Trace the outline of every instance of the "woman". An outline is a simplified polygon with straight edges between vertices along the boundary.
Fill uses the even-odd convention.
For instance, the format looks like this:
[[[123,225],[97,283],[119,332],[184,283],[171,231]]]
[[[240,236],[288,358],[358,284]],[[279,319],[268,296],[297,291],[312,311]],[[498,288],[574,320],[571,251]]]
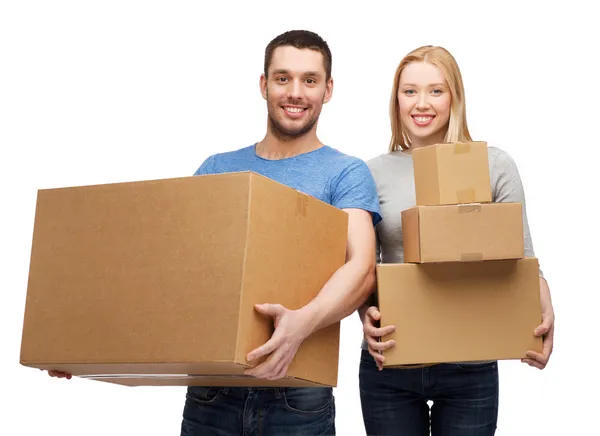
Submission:
[[[374,302],[371,306],[365,305],[359,310],[363,323],[364,339],[360,368],[360,389],[364,423],[368,435],[400,435],[412,436],[429,435],[431,430],[433,436],[464,435],[486,436],[495,434],[498,411],[498,372],[497,361],[459,364],[452,363],[383,369],[384,356],[380,352],[394,346],[393,341],[378,342],[378,338],[394,331],[394,326],[376,327],[380,314]],[[459,142],[472,141],[467,125],[463,82],[457,63],[451,54],[441,47],[425,46],[412,51],[400,63],[396,71],[390,105],[392,136],[388,152],[368,162],[378,187],[383,220],[377,230],[377,261],[383,263],[400,263],[404,262],[401,225],[401,211],[415,206],[415,194],[411,150],[445,142]],[[493,202],[523,202],[523,213],[525,256],[534,256],[525,208],[524,192],[516,164],[506,152],[492,146],[488,148]],[[529,352],[523,362],[540,369],[544,369],[552,350],[554,314],[548,286],[540,270],[540,282],[543,323],[534,330],[535,335],[544,337],[543,353]],[[433,403],[430,412],[428,401]]]

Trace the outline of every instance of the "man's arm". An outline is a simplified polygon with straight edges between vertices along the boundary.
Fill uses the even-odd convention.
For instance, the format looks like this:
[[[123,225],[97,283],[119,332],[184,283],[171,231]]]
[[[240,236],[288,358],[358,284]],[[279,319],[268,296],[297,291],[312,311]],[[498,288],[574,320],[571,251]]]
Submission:
[[[349,215],[346,263],[336,271],[313,300],[299,310],[290,310],[279,304],[265,304],[256,306],[257,312],[274,317],[275,332],[268,342],[248,354],[247,359],[251,361],[259,357],[270,354],[269,358],[255,368],[246,371],[247,374],[260,378],[277,379],[285,376],[287,369],[303,340],[315,332],[348,316],[363,304],[375,287],[375,235],[371,213],[361,209],[344,209]]]

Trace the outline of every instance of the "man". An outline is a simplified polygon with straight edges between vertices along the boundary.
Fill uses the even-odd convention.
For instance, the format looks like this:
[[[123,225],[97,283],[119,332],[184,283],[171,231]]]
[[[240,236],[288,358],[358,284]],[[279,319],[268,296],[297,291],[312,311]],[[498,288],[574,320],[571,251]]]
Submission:
[[[195,175],[243,171],[253,171],[315,197],[347,212],[349,217],[346,263],[335,273],[311,302],[296,311],[277,304],[256,305],[256,310],[265,316],[271,316],[276,327],[271,339],[247,355],[248,362],[268,355],[263,362],[245,373],[261,379],[272,380],[283,378],[302,341],[314,332],[348,316],[361,306],[375,286],[375,241],[374,226],[381,220],[375,183],[367,166],[362,160],[346,155],[320,142],[316,133],[318,119],[323,105],[331,99],[333,88],[331,69],[332,58],[328,45],[317,34],[307,31],[290,31],[278,36],[266,46],[264,71],[260,79],[260,89],[268,108],[267,133],[260,142],[236,151],[212,155],[202,163]],[[335,435],[335,408],[332,388],[264,388],[188,387],[181,428],[181,436],[220,435]],[[51,371],[50,375],[62,377],[68,375]]]
[[[316,134],[318,120],[322,107],[332,97],[331,55],[328,45],[317,35],[308,31],[290,31],[278,36],[266,46],[264,72],[259,80],[262,97],[267,101],[268,115],[267,133],[260,142],[237,151],[210,156],[197,170],[196,175],[251,170],[310,195],[346,211],[349,216],[347,263],[336,272],[312,301],[301,309],[293,311],[280,305],[266,304],[256,306],[257,311],[273,318],[276,329],[268,342],[248,354],[249,361],[268,355],[267,360],[245,373],[263,379],[274,380],[284,376],[302,341],[314,332],[352,314],[366,299],[375,286],[375,246],[374,225],[380,221],[378,197],[373,179],[365,163],[321,143]],[[281,435],[335,435],[335,411],[332,388],[225,388],[189,387],[183,415],[182,436],[215,435]]]

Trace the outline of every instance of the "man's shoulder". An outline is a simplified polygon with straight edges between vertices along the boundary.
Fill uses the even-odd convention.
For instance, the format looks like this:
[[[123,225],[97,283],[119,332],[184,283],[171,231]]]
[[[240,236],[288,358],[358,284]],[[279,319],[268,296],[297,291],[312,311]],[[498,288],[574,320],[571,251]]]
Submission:
[[[368,186],[369,190],[374,184],[373,177],[366,162],[362,159],[356,156],[343,152],[331,147],[327,147],[328,158],[320,163],[330,172],[330,180],[334,189],[346,189],[349,185],[355,188],[359,186]]]
[[[232,164],[241,159],[245,160],[252,153],[254,145],[251,145],[231,151],[216,153],[209,156],[205,159],[195,173],[195,175],[218,173],[219,172],[226,171]]]
[[[367,168],[366,162],[362,159],[358,157],[341,151],[337,149],[330,146],[325,146],[327,147],[326,164],[331,165],[331,169],[337,172],[340,172],[344,170],[358,168]]]
[[[254,145],[249,145],[251,146],[247,146],[233,150],[213,154],[207,158],[215,162],[221,162],[243,157],[244,158],[248,156],[254,149]]]

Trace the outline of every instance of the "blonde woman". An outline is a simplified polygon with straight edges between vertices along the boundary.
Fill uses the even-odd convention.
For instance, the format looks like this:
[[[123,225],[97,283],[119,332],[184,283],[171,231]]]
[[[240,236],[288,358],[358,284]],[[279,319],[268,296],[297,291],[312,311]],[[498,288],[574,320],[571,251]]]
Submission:
[[[498,411],[498,368],[496,361],[473,363],[449,363],[389,369],[382,369],[384,358],[379,352],[395,345],[392,341],[378,342],[378,338],[396,329],[392,325],[376,327],[380,316],[376,303],[372,302],[359,310],[363,323],[364,337],[360,368],[360,388],[363,417],[368,435],[418,436],[431,434],[435,436],[486,436],[495,434]],[[453,56],[442,47],[426,46],[412,51],[400,63],[395,74],[390,105],[392,135],[388,152],[368,162],[378,188],[382,220],[377,229],[377,261],[383,263],[402,263],[404,258],[401,225],[401,211],[415,205],[415,196],[411,153],[413,149],[444,142],[472,141],[467,124],[463,83],[459,68]],[[525,206],[524,191],[516,165],[510,156],[499,148],[489,146],[489,163],[494,202],[521,202]],[[535,329],[534,334],[543,337],[543,353],[529,352],[523,362],[540,369],[545,367],[552,351],[554,324],[554,313],[548,286],[540,270],[542,324]],[[535,256],[524,206],[523,213],[525,256]],[[433,403],[430,411],[428,401]]]

